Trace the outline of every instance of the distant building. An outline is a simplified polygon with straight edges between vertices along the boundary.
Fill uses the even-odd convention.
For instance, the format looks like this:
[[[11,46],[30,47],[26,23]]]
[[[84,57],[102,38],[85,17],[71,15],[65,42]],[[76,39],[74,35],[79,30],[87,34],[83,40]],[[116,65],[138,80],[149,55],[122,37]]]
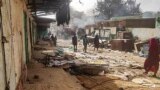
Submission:
[[[156,15],[156,23],[155,27],[160,29],[160,13],[159,11]]]
[[[156,17],[156,13],[152,12],[145,12],[142,14],[142,18],[155,18]]]

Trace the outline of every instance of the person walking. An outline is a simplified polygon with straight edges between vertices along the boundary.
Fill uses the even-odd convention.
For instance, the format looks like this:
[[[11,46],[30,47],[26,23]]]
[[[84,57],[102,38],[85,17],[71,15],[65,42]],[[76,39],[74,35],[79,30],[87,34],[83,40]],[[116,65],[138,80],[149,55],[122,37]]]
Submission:
[[[88,42],[87,36],[86,34],[83,38],[83,43],[84,49],[82,50],[86,53],[87,52],[87,48]]]
[[[148,74],[149,70],[150,71],[154,72],[154,77],[156,77],[157,72],[159,68],[159,43],[157,39],[153,38],[151,40],[150,38],[149,45],[149,52],[148,57],[145,61],[144,64],[145,74]]]
[[[99,44],[99,36],[97,34],[94,39],[94,51],[96,47],[98,52]]]
[[[57,38],[55,34],[54,41],[54,46],[57,46]]]
[[[77,51],[77,37],[75,33],[74,36],[72,38],[72,42],[74,49],[74,51]]]
[[[55,39],[52,33],[51,38],[51,45],[54,45],[54,41]]]

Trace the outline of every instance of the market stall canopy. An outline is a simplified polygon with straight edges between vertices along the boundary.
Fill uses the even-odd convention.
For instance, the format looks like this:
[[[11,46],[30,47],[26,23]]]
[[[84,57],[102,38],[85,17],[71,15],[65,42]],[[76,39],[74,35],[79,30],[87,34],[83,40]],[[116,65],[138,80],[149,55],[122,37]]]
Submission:
[[[43,16],[56,14],[57,25],[63,25],[66,24],[64,23],[69,24],[70,16],[69,3],[70,5],[71,0],[26,0],[27,2],[27,7],[28,9],[34,17]]]
[[[46,18],[38,18],[37,16],[36,21],[38,26],[42,26],[49,27],[51,25],[49,24],[56,21],[54,19]]]

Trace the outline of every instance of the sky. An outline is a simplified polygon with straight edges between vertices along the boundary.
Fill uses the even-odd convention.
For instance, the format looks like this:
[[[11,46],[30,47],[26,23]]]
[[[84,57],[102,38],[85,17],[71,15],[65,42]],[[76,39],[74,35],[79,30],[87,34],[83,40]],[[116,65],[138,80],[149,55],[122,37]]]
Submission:
[[[70,5],[72,7],[79,11],[83,11],[86,12],[96,7],[96,4],[97,0],[80,0],[82,3],[81,5],[79,2],[79,0],[73,0],[72,1]],[[138,3],[141,3],[141,8],[143,12],[148,11],[154,11],[155,12],[160,11],[160,0],[137,0]]]
[[[87,13],[92,10],[96,7],[96,4],[97,0],[80,0],[82,3],[79,2],[79,0],[72,0],[72,3],[71,1],[70,6],[74,8],[75,10]],[[138,3],[141,3],[141,10],[144,12],[148,11],[152,11],[155,12],[160,11],[160,0],[137,0]],[[50,15],[52,16],[45,16],[43,17],[55,18],[55,15]]]

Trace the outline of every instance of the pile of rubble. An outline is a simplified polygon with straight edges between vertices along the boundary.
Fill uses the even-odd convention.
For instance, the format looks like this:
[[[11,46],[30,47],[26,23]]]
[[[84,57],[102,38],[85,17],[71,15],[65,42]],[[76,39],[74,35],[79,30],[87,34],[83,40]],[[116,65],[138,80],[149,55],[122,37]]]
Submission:
[[[90,49],[88,53],[84,53],[78,50],[79,51],[75,52],[74,51],[72,47],[58,47],[54,53],[51,55],[42,53],[46,56],[42,59],[39,59],[38,62],[42,63],[47,67],[58,67],[62,68],[66,71],[73,75],[76,75],[77,77],[82,76],[100,76],[110,75],[110,76],[118,78],[124,81],[130,81],[139,84],[153,87],[157,84],[155,84],[151,81],[145,78],[143,80],[143,64],[136,61],[139,61],[144,62],[145,58],[138,59],[141,57],[135,55],[134,53],[129,53],[111,50],[109,49],[105,49],[97,51],[91,51]],[[132,60],[136,58],[134,57],[138,57],[137,60]]]
[[[68,48],[57,48],[56,51],[57,52],[54,52],[51,56],[50,54],[40,53],[44,55],[44,58],[40,59],[37,59],[38,62],[43,64],[47,67],[55,67],[62,66],[67,64],[71,64],[75,62],[73,61],[74,59],[75,55],[71,50],[70,52]]]
[[[141,70],[144,68],[140,65],[136,63],[138,62],[128,60],[122,56],[122,57],[118,55],[113,57],[114,56],[105,55],[107,51],[100,54],[98,53],[93,53],[73,52],[72,48],[58,48],[54,54],[53,55],[49,55],[45,54],[46,55],[43,59],[39,60],[38,61],[48,67],[57,67],[67,65],[69,66],[66,68],[65,69],[69,71],[73,74],[73,72],[77,74],[81,74],[94,75],[98,75],[103,72],[103,74],[108,73],[116,75],[118,75],[124,79],[127,80],[132,77],[132,78],[138,75],[142,75]],[[138,68],[140,72],[137,72],[137,70]],[[116,53],[122,53],[117,51]],[[114,52],[116,51],[111,51]],[[99,71],[96,71],[97,70]],[[94,74],[93,73],[94,71]]]

